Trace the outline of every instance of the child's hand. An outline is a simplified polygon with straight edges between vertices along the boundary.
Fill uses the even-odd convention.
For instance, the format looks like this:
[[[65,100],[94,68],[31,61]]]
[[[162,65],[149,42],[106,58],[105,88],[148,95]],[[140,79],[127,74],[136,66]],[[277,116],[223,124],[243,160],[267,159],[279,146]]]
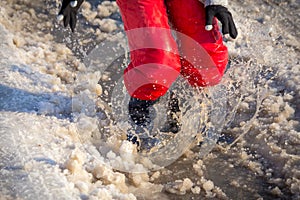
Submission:
[[[205,7],[206,13],[206,24],[205,29],[209,31],[213,29],[212,25],[213,19],[215,16],[222,24],[222,33],[225,34],[229,34],[234,39],[237,37],[238,33],[234,22],[231,14],[226,7],[219,5],[210,5]]]
[[[77,20],[77,12],[84,0],[63,0],[61,9],[57,17],[57,20],[61,21],[62,19],[64,22],[64,26],[67,27],[68,23],[73,33],[75,28]]]

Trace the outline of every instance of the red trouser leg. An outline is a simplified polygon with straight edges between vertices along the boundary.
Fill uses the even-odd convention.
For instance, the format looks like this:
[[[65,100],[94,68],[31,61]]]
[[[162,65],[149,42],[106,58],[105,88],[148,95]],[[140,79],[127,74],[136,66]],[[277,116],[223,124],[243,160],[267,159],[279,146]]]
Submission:
[[[210,31],[205,31],[205,12],[204,5],[197,0],[166,0],[169,17],[174,29],[179,32],[177,36],[179,39],[179,48],[182,59],[182,68],[181,72],[183,76],[185,76],[192,85],[203,87],[218,84],[224,73],[228,60],[228,52],[226,47],[223,43],[221,34],[218,27],[216,18],[213,25],[215,27]]]
[[[124,72],[124,80],[127,90],[131,96],[144,100],[154,100],[166,93],[168,89],[178,76],[180,73],[181,67],[179,55],[176,42],[172,36],[168,22],[168,18],[165,5],[163,0],[117,0],[117,3],[120,9],[129,45],[131,62]]]

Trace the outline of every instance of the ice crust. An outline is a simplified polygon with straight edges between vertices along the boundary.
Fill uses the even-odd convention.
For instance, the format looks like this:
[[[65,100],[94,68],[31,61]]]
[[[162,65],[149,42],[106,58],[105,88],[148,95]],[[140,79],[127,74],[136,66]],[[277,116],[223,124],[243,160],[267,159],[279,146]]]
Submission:
[[[100,138],[95,139],[95,144],[90,143],[91,136],[97,135],[99,126],[103,126],[108,123],[106,115],[100,111],[107,110],[107,105],[97,99],[105,92],[98,83],[99,78],[106,79],[104,74],[89,72],[77,56],[74,48],[69,46],[76,36],[82,46],[90,44],[93,38],[98,41],[123,28],[115,2],[105,1],[94,5],[84,2],[78,26],[86,26],[83,31],[94,37],[80,39],[84,34],[66,37],[64,43],[58,43],[54,30],[60,25],[53,24],[59,2],[47,1],[48,14],[41,12],[39,8],[45,9],[45,5],[26,0],[21,4],[16,1],[0,2],[0,189],[0,199],[173,199],[199,198],[238,199],[246,197],[258,199],[298,199],[300,195],[300,133],[300,115],[299,34],[299,19],[283,20],[300,5],[298,1],[263,1],[259,7],[251,1],[231,1],[230,7],[238,27],[240,34],[236,41],[226,40],[232,58],[231,69],[223,81],[234,85],[232,95],[228,105],[236,113],[228,118],[228,122],[223,131],[225,136],[234,138],[232,143],[219,144],[206,158],[199,159],[196,147],[189,151],[178,161],[166,169],[155,172],[145,172],[145,167],[134,162],[134,146],[126,141],[112,141],[116,146],[115,152],[111,151],[103,155],[97,149]],[[129,174],[116,171],[112,166],[117,164],[127,168],[135,168],[141,173]]]

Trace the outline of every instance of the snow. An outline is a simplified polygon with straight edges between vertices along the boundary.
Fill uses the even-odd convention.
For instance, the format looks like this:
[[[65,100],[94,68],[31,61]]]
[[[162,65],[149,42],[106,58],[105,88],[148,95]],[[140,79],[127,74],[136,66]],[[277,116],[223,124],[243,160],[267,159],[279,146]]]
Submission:
[[[203,188],[206,192],[211,191],[214,187],[214,183],[211,181],[210,180],[206,181],[203,185]]]
[[[222,131],[223,137],[232,139],[216,145],[212,152],[199,159],[199,147],[194,145],[181,157],[168,167],[152,172],[146,168],[152,165],[148,160],[144,160],[143,165],[136,160],[136,150],[132,144],[117,137],[109,137],[103,148],[98,148],[106,141],[98,135],[109,125],[110,116],[105,113],[111,109],[100,97],[107,92],[97,81],[109,81],[109,75],[94,71],[83,64],[83,57],[105,38],[112,38],[123,45],[122,34],[111,37],[123,29],[116,3],[112,1],[92,1],[84,3],[79,18],[77,32],[72,34],[55,21],[59,1],[49,1],[43,2],[30,0],[18,1],[14,0],[0,3],[0,189],[0,199],[178,199],[200,198],[237,199],[248,197],[259,199],[298,199],[300,195],[299,163],[300,147],[300,101],[299,22],[298,13],[299,1],[231,1],[230,7],[240,33],[238,39],[226,41],[231,57],[231,66],[222,83],[229,89],[228,108],[232,114],[227,116],[226,121],[218,122],[225,126]],[[115,169],[130,169],[139,173],[128,173]],[[118,131],[112,129],[110,133]]]

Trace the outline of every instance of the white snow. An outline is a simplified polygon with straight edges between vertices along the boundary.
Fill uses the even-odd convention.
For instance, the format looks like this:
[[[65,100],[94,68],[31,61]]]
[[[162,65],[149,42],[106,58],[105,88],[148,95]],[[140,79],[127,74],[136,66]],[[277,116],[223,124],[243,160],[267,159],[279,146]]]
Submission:
[[[78,32],[70,35],[68,30],[61,30],[55,19],[58,9],[58,2],[47,1],[47,6],[39,1],[27,0],[21,2],[14,0],[0,2],[0,189],[0,199],[171,199],[175,197],[181,199],[192,197],[227,199],[238,199],[249,195],[259,199],[267,198],[296,199],[300,196],[300,156],[300,100],[299,23],[299,19],[293,15],[299,6],[299,1],[263,1],[259,3],[238,0],[230,2],[230,7],[239,30],[239,38],[226,41],[232,60],[231,68],[222,82],[230,87],[228,106],[233,112],[226,120],[223,132],[226,136],[234,138],[231,144],[220,144],[206,157],[199,159],[197,147],[194,147],[180,159],[167,168],[154,172],[147,172],[147,167],[152,165],[146,160],[143,166],[135,160],[136,148],[119,135],[112,137],[107,141],[99,137],[99,127],[108,127],[109,117],[102,111],[109,111],[110,107],[97,97],[105,93],[98,82],[100,79],[109,81],[108,75],[87,69],[77,55],[85,51],[76,49],[71,43],[86,45],[99,42],[114,32],[122,29],[116,2],[106,1],[94,5],[85,1],[81,10],[83,18],[79,17]],[[115,169],[133,169],[138,173],[124,173]],[[111,149],[99,148],[105,142]]]

